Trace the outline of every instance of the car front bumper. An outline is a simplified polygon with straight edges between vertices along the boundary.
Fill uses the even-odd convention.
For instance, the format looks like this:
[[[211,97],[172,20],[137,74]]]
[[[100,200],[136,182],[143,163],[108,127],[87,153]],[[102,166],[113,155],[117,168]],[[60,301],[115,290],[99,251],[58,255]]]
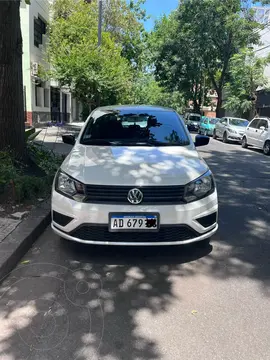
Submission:
[[[52,199],[52,228],[54,232],[65,239],[85,244],[108,245],[138,246],[161,245],[182,245],[197,242],[211,237],[218,229],[217,219],[218,211],[217,191],[205,198],[188,204],[170,205],[113,205],[82,203],[75,201],[64,196],[53,190]],[[110,233],[108,230],[109,213],[124,213],[159,213],[160,219],[160,231],[156,233],[150,232],[145,233],[133,232]],[[60,225],[54,215],[55,212],[72,219],[66,224]],[[211,224],[207,223],[211,217]],[[202,219],[206,220],[202,226]],[[82,227],[85,231],[81,231]],[[179,240],[177,237],[179,233]]]
[[[238,142],[242,141],[243,135],[237,134],[232,134],[228,133],[228,137],[227,135],[228,140],[232,141],[236,141]]]
[[[199,125],[194,125],[188,124],[187,126],[189,131],[198,131],[199,129]]]

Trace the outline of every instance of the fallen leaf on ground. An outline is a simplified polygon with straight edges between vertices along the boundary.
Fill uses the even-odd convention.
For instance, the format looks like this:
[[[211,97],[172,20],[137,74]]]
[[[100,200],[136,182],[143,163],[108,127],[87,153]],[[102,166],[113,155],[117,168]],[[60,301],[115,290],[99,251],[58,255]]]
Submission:
[[[193,310],[191,311],[192,315],[194,315],[198,313],[197,310]]]
[[[22,261],[21,264],[26,264],[30,263],[30,260],[24,260],[26,261]]]

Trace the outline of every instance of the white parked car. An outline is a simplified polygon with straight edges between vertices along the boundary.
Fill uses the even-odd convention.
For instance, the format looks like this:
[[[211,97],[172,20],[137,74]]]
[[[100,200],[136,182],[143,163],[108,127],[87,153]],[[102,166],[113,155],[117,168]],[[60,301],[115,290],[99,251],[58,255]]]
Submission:
[[[256,118],[251,121],[247,127],[244,134],[242,141],[242,147],[247,148],[249,145],[254,146],[263,150],[264,154],[269,155],[270,155],[270,119],[266,117],[259,117],[261,118]]]
[[[63,238],[81,243],[105,245],[177,245],[198,242],[205,243],[218,229],[217,219],[218,209],[217,192],[213,176],[206,163],[198,154],[195,146],[206,145],[209,141],[208,137],[197,135],[194,143],[180,116],[173,110],[159,107],[143,106],[109,106],[94,110],[87,120],[77,139],[70,135],[63,136],[63,142],[75,145],[55,176],[52,192],[52,230]]]
[[[239,118],[227,117],[223,117],[225,118],[221,118],[221,120],[216,123],[215,128],[213,131],[213,138],[215,139],[219,137],[222,138],[223,142],[226,143],[230,141],[235,141],[240,142],[242,139],[245,129],[249,123],[248,120]]]

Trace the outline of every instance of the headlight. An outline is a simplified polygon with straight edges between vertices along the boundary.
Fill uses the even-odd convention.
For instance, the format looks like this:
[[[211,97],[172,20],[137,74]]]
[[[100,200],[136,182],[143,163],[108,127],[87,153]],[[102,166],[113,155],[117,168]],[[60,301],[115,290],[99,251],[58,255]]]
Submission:
[[[236,133],[238,132],[230,128],[227,128],[227,130],[231,133]]]
[[[57,175],[56,176],[55,186],[55,190],[77,201],[83,201],[83,200],[85,196],[85,189],[84,184],[72,178],[65,173],[60,171],[59,171]]]
[[[214,192],[215,188],[215,183],[211,172],[209,169],[209,171],[197,179],[186,185],[185,189],[184,200],[189,203],[193,201],[198,200],[207,196]]]

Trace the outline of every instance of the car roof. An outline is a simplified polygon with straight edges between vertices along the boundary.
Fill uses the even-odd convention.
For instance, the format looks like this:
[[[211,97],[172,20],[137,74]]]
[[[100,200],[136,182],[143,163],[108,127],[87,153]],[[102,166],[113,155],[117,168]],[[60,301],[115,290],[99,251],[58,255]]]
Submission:
[[[100,107],[94,110],[101,110],[99,111],[106,110],[119,110],[126,111],[124,110],[131,111],[160,111],[169,112],[167,111],[173,112],[177,112],[173,109],[160,106],[150,105],[111,105],[113,106],[108,106]]]

